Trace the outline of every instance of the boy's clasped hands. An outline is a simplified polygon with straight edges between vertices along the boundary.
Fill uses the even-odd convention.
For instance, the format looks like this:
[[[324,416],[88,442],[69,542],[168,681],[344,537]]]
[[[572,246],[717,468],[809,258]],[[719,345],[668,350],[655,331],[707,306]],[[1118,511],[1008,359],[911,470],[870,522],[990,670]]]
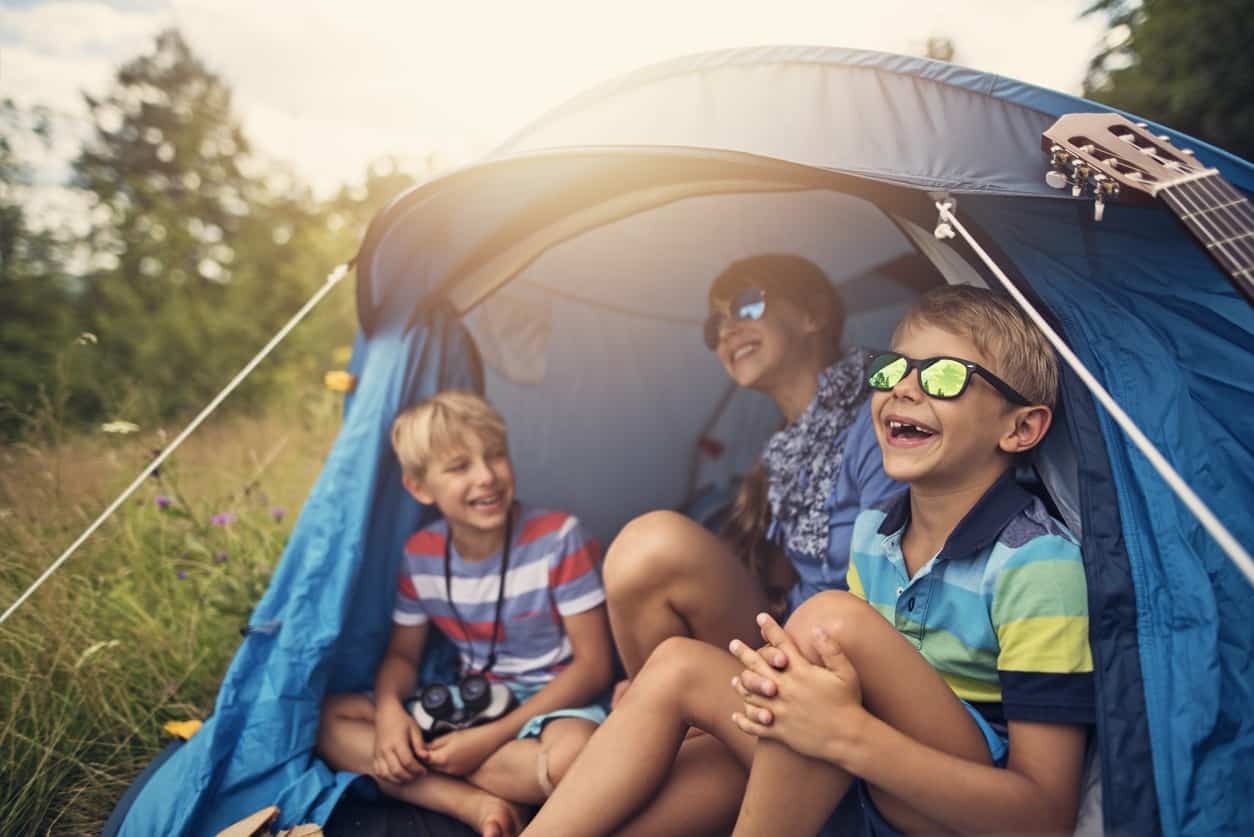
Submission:
[[[428,743],[408,712],[386,713],[381,708],[376,723],[376,738],[373,762],[373,775],[397,783],[412,781],[432,770],[452,776],[467,776],[479,768],[488,757],[514,737],[507,730],[503,732],[487,724],[449,732]]]
[[[839,762],[841,754],[855,743],[862,722],[871,716],[863,709],[861,688],[858,674],[833,637],[820,626],[814,629],[813,647],[822,664],[810,663],[793,640],[769,614],[761,613],[756,617],[766,646],[755,650],[740,640],[732,640],[729,649],[745,667],[745,671],[730,681],[745,703],[743,712],[733,713],[732,720],[747,734],[778,741],[796,751],[812,757]]]

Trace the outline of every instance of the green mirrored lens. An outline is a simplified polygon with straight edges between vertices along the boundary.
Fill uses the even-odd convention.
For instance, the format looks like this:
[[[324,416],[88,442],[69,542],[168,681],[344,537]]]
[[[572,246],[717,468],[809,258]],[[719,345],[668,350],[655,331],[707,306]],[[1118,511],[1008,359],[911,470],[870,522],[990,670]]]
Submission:
[[[920,374],[920,384],[926,394],[939,398],[952,398],[958,396],[963,390],[969,373],[965,365],[955,360],[949,359],[940,359],[923,369]]]
[[[869,372],[868,383],[872,388],[880,390],[889,390],[902,380],[908,369],[908,361],[900,355],[887,354],[879,356],[873,361]]]

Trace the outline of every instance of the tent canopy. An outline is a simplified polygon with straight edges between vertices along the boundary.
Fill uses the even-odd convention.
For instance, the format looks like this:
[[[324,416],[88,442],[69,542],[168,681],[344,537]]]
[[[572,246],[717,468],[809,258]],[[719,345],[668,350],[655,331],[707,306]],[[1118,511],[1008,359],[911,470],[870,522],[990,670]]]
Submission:
[[[935,192],[957,196],[958,213],[1185,478],[1245,544],[1253,543],[1254,385],[1245,374],[1254,346],[1254,313],[1164,208],[1112,206],[1096,225],[1088,205],[1046,188],[1039,134],[1061,114],[1102,106],[991,75],[922,59],[816,47],[778,47],[702,54],[653,67],[597,87],[535,121],[482,163],[434,179],[401,196],[373,221],[357,260],[359,333],[351,368],[360,376],[339,437],[226,679],[213,718],[140,792],[122,833],[208,833],[268,802],[280,802],[285,824],[327,817],[351,777],[333,774],[311,755],[320,700],[326,692],[366,688],[384,645],[400,543],[426,513],[401,492],[386,429],[398,408],[441,387],[483,385],[508,419],[522,496],[534,503],[569,508],[605,539],[633,515],[657,507],[697,507],[747,467],[778,418],[769,400],[732,389],[699,338],[709,280],[731,260],[766,250],[800,253],[822,264],[849,304],[848,343],[883,345],[900,313],[920,291],[944,281],[992,284],[963,244],[933,239]],[[1106,828],[1140,834],[1237,833],[1254,821],[1254,798],[1231,793],[1254,755],[1254,639],[1235,616],[1254,612],[1254,592],[1071,375],[1066,375],[1066,416],[1051,433],[1054,496],[1069,523],[1081,531],[1089,580]],[[1246,193],[1254,189],[1254,166],[1157,126]]]

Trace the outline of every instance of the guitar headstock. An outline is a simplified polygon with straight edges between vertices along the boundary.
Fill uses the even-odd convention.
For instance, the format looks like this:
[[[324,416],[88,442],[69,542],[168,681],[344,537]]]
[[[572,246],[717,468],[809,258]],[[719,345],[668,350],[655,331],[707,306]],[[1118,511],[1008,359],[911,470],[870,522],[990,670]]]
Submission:
[[[1051,170],[1046,176],[1046,182],[1057,189],[1070,186],[1073,196],[1090,194],[1097,200],[1099,220],[1102,202],[1120,198],[1137,202],[1155,198],[1162,189],[1213,171],[1195,159],[1191,150],[1179,150],[1163,135],[1156,136],[1147,131],[1145,123],[1133,123],[1121,115],[1107,112],[1067,114],[1059,118],[1042,136],[1042,147],[1049,156]]]

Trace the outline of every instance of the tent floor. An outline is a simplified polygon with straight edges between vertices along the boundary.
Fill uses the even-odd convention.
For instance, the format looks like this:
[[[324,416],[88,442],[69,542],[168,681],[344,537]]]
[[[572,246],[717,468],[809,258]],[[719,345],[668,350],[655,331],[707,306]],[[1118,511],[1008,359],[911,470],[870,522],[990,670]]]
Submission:
[[[323,832],[326,837],[472,837],[476,833],[466,826],[444,815],[392,800],[368,801],[345,796],[334,811]]]

